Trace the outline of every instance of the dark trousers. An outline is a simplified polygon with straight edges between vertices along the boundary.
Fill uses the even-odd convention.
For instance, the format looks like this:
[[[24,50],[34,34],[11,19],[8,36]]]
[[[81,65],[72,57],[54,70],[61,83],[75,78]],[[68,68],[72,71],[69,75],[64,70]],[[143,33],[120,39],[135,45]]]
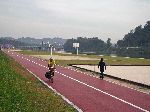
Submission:
[[[105,71],[100,71],[100,78],[104,79],[102,78],[104,78],[104,73],[103,72]]]

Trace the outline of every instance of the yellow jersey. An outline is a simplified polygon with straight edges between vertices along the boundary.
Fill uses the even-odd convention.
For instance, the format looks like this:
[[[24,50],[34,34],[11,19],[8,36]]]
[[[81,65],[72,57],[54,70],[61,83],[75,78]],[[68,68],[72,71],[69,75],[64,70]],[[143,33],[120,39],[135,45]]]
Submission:
[[[48,60],[48,67],[55,67],[55,60]]]

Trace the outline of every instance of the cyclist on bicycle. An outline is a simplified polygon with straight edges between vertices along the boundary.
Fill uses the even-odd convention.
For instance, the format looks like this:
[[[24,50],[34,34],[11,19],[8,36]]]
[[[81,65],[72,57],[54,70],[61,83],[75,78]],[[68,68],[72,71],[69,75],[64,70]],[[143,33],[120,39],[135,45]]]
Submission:
[[[48,61],[48,66],[51,74],[53,75],[51,77],[55,76],[54,75],[54,71],[55,67],[56,63],[55,65],[55,60],[52,58],[51,57]],[[53,82],[53,78],[51,78],[52,83]]]

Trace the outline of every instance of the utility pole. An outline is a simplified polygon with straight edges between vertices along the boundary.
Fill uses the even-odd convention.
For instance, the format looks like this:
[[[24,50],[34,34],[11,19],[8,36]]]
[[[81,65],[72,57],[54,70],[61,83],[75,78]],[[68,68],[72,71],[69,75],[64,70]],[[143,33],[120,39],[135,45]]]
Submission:
[[[49,43],[50,55],[52,55],[52,50],[53,46],[50,44]]]

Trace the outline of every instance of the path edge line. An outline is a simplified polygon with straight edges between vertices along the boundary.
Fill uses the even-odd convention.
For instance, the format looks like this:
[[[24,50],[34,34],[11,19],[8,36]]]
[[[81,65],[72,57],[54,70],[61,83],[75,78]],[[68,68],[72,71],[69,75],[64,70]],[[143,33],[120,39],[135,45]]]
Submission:
[[[62,96],[60,97],[72,106],[79,112],[84,112],[72,102],[64,96],[61,94],[55,89],[50,86],[36,75],[28,69],[26,68],[29,73],[30,73],[35,77],[46,86],[53,91],[55,92],[53,93],[55,93],[60,96]]]

